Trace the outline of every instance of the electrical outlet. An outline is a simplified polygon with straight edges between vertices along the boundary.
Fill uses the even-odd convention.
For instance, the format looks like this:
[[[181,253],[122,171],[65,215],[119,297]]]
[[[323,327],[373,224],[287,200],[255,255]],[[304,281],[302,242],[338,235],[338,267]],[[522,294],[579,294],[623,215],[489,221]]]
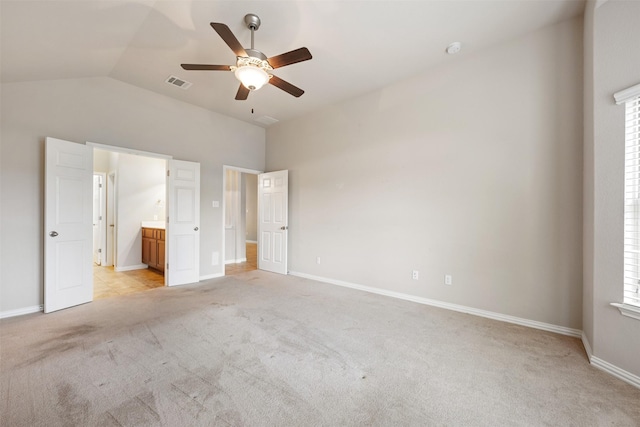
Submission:
[[[445,275],[444,281],[445,285],[452,285],[452,275]]]
[[[418,280],[419,278],[419,271],[415,270],[413,270],[412,273],[412,279],[414,280]]]
[[[316,262],[319,266],[321,263],[321,258],[318,256],[316,259]]]

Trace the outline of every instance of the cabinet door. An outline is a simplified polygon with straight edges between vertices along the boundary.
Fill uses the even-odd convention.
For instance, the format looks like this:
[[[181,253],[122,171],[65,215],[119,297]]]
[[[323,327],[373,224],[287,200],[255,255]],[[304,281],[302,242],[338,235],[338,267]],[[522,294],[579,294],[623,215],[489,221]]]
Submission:
[[[149,265],[150,261],[150,255],[151,245],[152,239],[144,237],[142,239],[142,263]]]
[[[164,272],[165,268],[165,244],[164,240],[158,240],[157,243],[157,269]]]
[[[149,239],[150,244],[149,245],[149,261],[148,266],[154,268],[158,268],[157,242],[157,240],[153,239]]]

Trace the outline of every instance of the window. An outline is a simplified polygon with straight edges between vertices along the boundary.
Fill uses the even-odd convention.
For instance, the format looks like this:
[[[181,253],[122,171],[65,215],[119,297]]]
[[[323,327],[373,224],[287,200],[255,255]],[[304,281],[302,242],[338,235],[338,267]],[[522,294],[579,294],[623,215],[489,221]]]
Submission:
[[[625,177],[624,200],[624,278],[623,303],[640,308],[640,84],[615,95],[616,103],[625,105]]]

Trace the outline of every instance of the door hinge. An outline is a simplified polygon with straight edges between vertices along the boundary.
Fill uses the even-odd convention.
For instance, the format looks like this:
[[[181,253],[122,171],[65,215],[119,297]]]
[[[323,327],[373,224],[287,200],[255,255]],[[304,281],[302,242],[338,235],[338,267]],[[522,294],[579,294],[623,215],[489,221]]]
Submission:
[[[104,218],[100,215],[99,218],[100,221]]]
[[[167,170],[167,176],[170,176],[170,170]]]
[[[102,188],[103,186],[103,184],[101,183],[99,183],[99,188]]]
[[[169,264],[167,262],[166,266],[166,270],[170,269],[169,268]]]
[[[102,253],[102,249],[98,249],[97,251],[98,253]]]

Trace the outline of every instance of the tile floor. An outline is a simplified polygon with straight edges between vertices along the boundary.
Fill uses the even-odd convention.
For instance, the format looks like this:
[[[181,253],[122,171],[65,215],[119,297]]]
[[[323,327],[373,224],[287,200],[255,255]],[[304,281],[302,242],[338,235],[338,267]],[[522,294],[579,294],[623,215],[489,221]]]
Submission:
[[[164,278],[163,274],[151,269],[145,269],[120,272],[116,272],[113,267],[93,266],[94,277],[94,300],[113,296],[130,294],[147,290],[162,286],[164,286]]]
[[[161,273],[151,269],[145,269],[122,272],[116,272],[113,267],[93,266],[94,277],[94,300],[119,295],[125,295],[143,291],[154,288],[164,286],[164,277]],[[246,243],[247,261],[242,263],[225,265],[225,271],[226,275],[233,275],[255,270],[257,269],[257,244],[253,243]]]
[[[242,263],[234,264],[229,264],[225,265],[225,275],[232,275],[252,271],[257,269],[257,244],[253,243],[246,243],[246,249],[247,261]]]

